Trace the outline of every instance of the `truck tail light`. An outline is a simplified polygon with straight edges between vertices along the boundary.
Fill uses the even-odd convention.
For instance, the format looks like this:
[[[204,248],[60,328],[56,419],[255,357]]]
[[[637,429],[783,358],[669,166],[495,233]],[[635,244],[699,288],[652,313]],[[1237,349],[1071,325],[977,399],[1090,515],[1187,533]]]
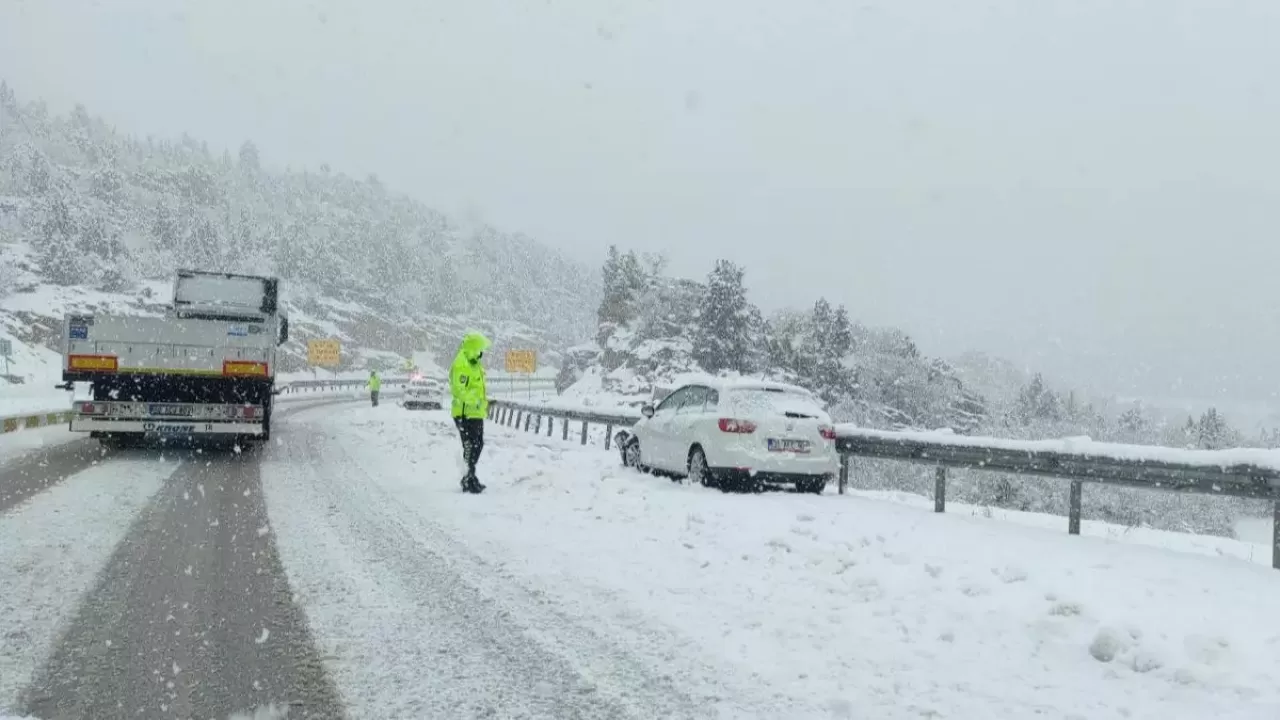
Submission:
[[[68,355],[68,370],[114,372],[118,371],[118,357],[111,355]]]
[[[105,414],[108,409],[108,403],[84,402],[77,402],[74,409],[77,413],[83,415],[98,415]]]
[[[241,408],[240,415],[245,419],[256,419],[258,416],[258,408],[255,406],[245,406]]]
[[[725,433],[746,434],[754,433],[757,427],[756,423],[750,421],[727,418],[720,418],[718,424],[720,430]]]
[[[836,434],[835,430],[832,426],[822,425],[818,428],[822,438],[829,440],[836,440]]]
[[[223,362],[222,373],[225,376],[245,376],[268,377],[268,364],[263,362],[227,360]]]

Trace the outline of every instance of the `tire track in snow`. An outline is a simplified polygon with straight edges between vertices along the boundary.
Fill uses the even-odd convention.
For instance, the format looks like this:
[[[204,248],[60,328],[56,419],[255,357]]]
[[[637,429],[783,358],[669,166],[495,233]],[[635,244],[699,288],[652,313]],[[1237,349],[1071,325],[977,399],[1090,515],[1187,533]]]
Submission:
[[[278,451],[276,445],[247,453],[186,452],[183,464],[129,531],[61,639],[50,660],[23,695],[24,711],[44,719],[93,717],[219,718],[269,705],[289,708],[289,718],[339,718],[344,715],[340,700],[324,672],[300,612],[295,608],[267,521],[259,471],[260,456]],[[278,421],[316,404],[278,413]],[[281,423],[279,445],[287,444],[288,427]]]
[[[286,456],[270,459],[264,469],[269,506],[288,573],[354,718],[483,717],[526,718],[706,718],[716,712],[676,689],[669,678],[652,675],[621,648],[556,613],[545,598],[515,586],[500,599],[488,595],[469,577],[481,564],[459,543],[415,513],[406,512],[326,435],[308,432],[303,443],[294,438]],[[571,657],[559,655],[536,638],[549,635],[575,651]],[[515,616],[536,617],[537,628],[522,627]]]
[[[17,703],[17,697],[56,643],[60,629],[73,617],[81,597],[93,587],[96,574],[104,566],[136,516],[177,467],[175,463],[146,458],[128,458],[100,464],[66,476],[61,482],[0,517],[0,712]]]
[[[37,494],[54,486],[68,478],[116,454],[101,447],[97,441],[85,439],[54,445],[26,452],[0,466],[0,514],[3,514]]]
[[[155,457],[157,453],[164,451],[159,448],[127,450],[103,447],[98,440],[85,436],[78,439],[22,451],[0,463],[0,514],[3,514],[41,492],[94,465],[112,458],[140,458]],[[307,398],[303,397],[279,402],[275,420],[280,421],[292,414],[317,407],[350,402],[359,399],[349,395],[336,397]],[[45,432],[54,428],[43,428],[33,432]]]

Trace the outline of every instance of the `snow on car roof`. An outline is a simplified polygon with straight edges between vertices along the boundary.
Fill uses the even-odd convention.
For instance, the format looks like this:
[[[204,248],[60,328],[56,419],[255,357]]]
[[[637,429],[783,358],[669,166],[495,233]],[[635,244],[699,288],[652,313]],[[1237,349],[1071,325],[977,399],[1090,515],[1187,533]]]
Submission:
[[[758,389],[775,390],[801,393],[811,395],[810,391],[802,387],[792,384],[758,378],[734,377],[724,377],[701,374],[687,374],[676,377],[670,386],[672,390],[688,385],[696,384],[711,387],[720,391]]]

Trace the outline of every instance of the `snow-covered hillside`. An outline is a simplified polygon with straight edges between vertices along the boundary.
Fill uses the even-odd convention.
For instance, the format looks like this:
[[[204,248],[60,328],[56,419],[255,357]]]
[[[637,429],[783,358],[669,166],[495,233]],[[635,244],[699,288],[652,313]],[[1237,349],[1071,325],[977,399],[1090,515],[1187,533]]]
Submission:
[[[338,337],[350,351],[346,367],[385,367],[427,348],[443,363],[452,353],[462,332],[474,326],[491,335],[496,357],[506,348],[536,348],[545,362],[555,363],[555,351],[588,337],[599,292],[582,267],[526,237],[483,227],[465,228],[413,200],[389,191],[374,176],[360,181],[322,167],[319,173],[266,171],[252,142],[244,144],[237,158],[214,155],[198,140],[139,139],[123,135],[78,107],[69,117],[51,117],[41,103],[21,104],[7,88],[0,86],[0,330],[23,345],[14,375],[35,381],[49,362],[38,347],[52,347],[60,314],[70,310],[154,313],[168,300],[167,282],[177,267],[275,274],[285,279],[284,296],[296,329],[282,370],[299,369],[308,337]]]

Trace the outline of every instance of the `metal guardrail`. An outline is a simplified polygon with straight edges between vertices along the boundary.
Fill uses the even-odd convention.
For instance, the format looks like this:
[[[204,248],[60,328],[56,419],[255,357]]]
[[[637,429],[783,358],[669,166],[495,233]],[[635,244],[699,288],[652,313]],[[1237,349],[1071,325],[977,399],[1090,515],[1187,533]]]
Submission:
[[[14,432],[25,429],[30,429],[61,424],[70,422],[72,413],[68,410],[56,410],[7,416],[0,419],[0,434]]]
[[[21,413],[10,416],[0,417],[0,434],[70,422],[72,412],[68,409],[51,409],[34,412]],[[278,387],[277,395],[297,395],[347,389],[362,389],[367,387],[367,379],[319,379],[292,381]],[[517,395],[528,388],[533,392],[554,388],[554,378],[522,378],[505,376],[490,379],[490,389]],[[382,378],[383,387],[396,387],[409,384],[409,377]]]
[[[1169,492],[1271,500],[1273,504],[1272,566],[1280,570],[1280,470],[1248,463],[1222,464],[1130,459],[1098,453],[1019,449],[996,444],[984,445],[977,441],[961,444],[923,439],[908,433],[864,432],[838,427],[836,447],[840,455],[838,493],[845,494],[850,478],[850,459],[854,457],[909,462],[935,466],[934,510],[940,513],[945,511],[948,467],[1023,475],[1059,477],[1069,480],[1068,534],[1080,535],[1083,484],[1094,483]],[[568,409],[495,400],[490,403],[490,418],[505,425],[540,432],[543,418],[547,420],[547,435],[551,434],[553,420],[560,419],[563,439],[568,439],[569,422],[581,422],[581,444],[587,444],[589,423],[606,425],[605,448],[609,449],[614,427],[631,427],[640,415]]]
[[[489,418],[502,424],[541,434],[543,419],[546,418],[546,435],[552,435],[555,420],[560,419],[562,439],[567,440],[569,436],[570,422],[580,422],[580,443],[586,445],[588,441],[589,425],[605,425],[604,447],[610,450],[614,427],[630,427],[640,418],[639,414],[632,416],[616,413],[608,413],[526,404],[503,399],[490,399]]]
[[[338,380],[327,380],[294,381],[281,386],[276,394],[296,394],[310,392],[316,392],[334,389],[347,389],[367,387],[368,379]],[[409,382],[409,378],[384,378],[381,383],[385,386],[393,386],[404,385]]]

